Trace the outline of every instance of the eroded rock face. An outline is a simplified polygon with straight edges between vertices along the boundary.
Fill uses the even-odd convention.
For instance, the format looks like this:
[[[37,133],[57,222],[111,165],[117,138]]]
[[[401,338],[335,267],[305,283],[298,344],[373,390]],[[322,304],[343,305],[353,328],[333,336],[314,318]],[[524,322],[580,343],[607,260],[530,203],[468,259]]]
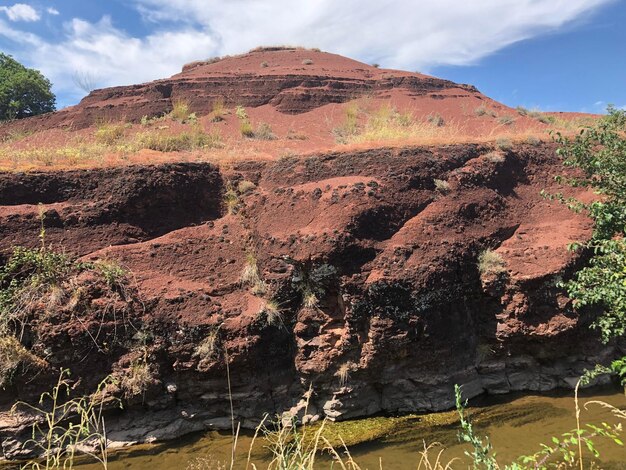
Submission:
[[[87,259],[112,259],[132,272],[141,301],[123,320],[142,333],[141,344],[134,333],[104,353],[92,349],[86,362],[70,346],[88,334],[72,316],[55,325],[56,336],[33,338],[37,341],[69,341],[69,345],[39,345],[65,354],[51,358],[52,370],[34,377],[19,373],[11,387],[0,393],[0,402],[5,410],[17,399],[31,400],[49,388],[58,368],[70,367],[74,378],[90,377],[76,388],[81,391],[111,373],[126,375],[141,345],[147,353],[152,379],[144,394],[127,400],[126,412],[108,421],[109,436],[120,444],[173,437],[193,430],[230,427],[226,363],[230,371],[236,419],[251,428],[265,413],[286,412],[303,415],[302,397],[311,389],[307,418],[345,419],[382,412],[393,413],[448,409],[453,403],[453,384],[462,384],[467,396],[523,390],[539,391],[572,386],[584,369],[613,354],[588,333],[587,321],[576,314],[555,281],[569,275],[578,261],[566,244],[590,236],[591,221],[539,196],[541,190],[568,192],[552,178],[562,171],[552,146],[524,146],[495,154],[489,146],[459,145],[439,148],[383,149],[282,159],[276,162],[242,162],[224,175],[209,164],[187,164],[46,174],[0,175],[0,246],[5,256],[13,244],[36,246],[39,222],[36,202],[43,202],[50,242]],[[3,418],[0,427],[5,456],[14,456],[28,427]],[[479,272],[476,259],[485,249],[492,249],[506,267],[497,273]],[[221,203],[226,186],[242,188],[228,213]]]
[[[57,128],[83,129],[99,122],[115,121],[138,122],[145,116],[149,118],[168,114],[177,102],[183,102],[189,106],[189,111],[202,115],[210,114],[218,100],[228,107],[240,106],[253,107],[268,105],[285,114],[300,114],[331,103],[343,103],[365,96],[384,97],[396,89],[411,96],[427,96],[435,100],[474,97],[487,103],[492,102],[474,87],[416,73],[379,69],[338,55],[316,51],[288,49],[256,52],[214,61],[198,62],[184,68],[182,72],[169,78],[142,84],[94,90],[77,105],[27,120],[29,132]],[[0,130],[0,135],[12,128],[19,128],[25,123],[16,122]]]

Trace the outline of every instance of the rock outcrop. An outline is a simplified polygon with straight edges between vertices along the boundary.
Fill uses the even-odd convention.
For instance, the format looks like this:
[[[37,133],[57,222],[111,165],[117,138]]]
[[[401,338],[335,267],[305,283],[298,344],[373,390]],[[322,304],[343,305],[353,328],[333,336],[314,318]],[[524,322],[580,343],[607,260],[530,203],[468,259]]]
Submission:
[[[109,373],[123,378],[142,354],[146,359],[151,378],[140,396],[126,396],[126,412],[109,417],[109,436],[119,443],[169,438],[195,430],[230,427],[226,366],[230,373],[236,419],[251,428],[264,413],[305,413],[301,398],[311,389],[307,418],[345,419],[379,413],[397,413],[445,409],[453,405],[453,384],[462,384],[466,395],[572,387],[582,371],[612,354],[612,347],[602,347],[587,328],[589,320],[575,313],[557,281],[570,275],[579,259],[566,245],[591,235],[590,220],[540,196],[540,190],[569,192],[553,179],[563,171],[552,145],[520,145],[504,152],[483,144],[372,150],[285,158],[275,162],[244,161],[222,171],[209,164],[180,164],[122,169],[0,175],[0,248],[5,259],[13,245],[37,246],[41,211],[44,215],[47,243],[87,260],[102,259],[117,263],[131,273],[137,298],[127,305],[106,350],[90,347],[96,325],[81,322],[67,304],[56,317],[42,318],[31,336],[32,348],[47,352],[50,369],[37,374],[17,373],[8,389],[0,391],[0,405],[5,412],[16,399],[32,400],[51,386],[61,368],[71,368],[77,391],[89,391]],[[20,455],[19,440],[29,434],[26,424],[5,414],[0,415],[0,432],[5,458]],[[497,261],[497,269],[477,265],[480,254],[488,250]],[[89,312],[96,316],[102,306],[94,292]]]

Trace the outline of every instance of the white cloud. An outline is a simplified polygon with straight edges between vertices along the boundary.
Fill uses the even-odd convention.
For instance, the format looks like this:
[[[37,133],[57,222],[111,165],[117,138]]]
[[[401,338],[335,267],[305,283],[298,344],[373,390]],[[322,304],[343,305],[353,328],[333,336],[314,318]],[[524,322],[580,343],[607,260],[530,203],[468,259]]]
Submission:
[[[513,43],[560,27],[611,0],[423,0],[417,3],[404,0],[334,0],[300,1],[295,8],[293,0],[136,0],[148,20],[157,21],[177,18],[211,31],[220,41],[225,54],[249,49],[260,44],[293,44],[319,47],[363,60],[380,62],[383,66],[425,70],[438,65],[457,65],[470,64],[491,53]]]
[[[0,11],[4,12],[7,16],[9,20],[14,22],[21,21],[32,22],[40,20],[40,14],[31,6],[27,4],[17,3],[12,6],[8,7],[4,6],[0,7]]]
[[[57,9],[53,7],[50,7],[46,10],[48,14],[55,16],[59,15],[60,13]]]
[[[439,65],[459,65],[470,64],[512,43],[559,29],[565,24],[587,16],[595,9],[614,0],[423,0],[419,2],[404,0],[301,0],[295,8],[293,0],[132,0],[130,4],[137,8],[154,30],[146,37],[135,37],[117,28],[108,16],[95,23],[75,18],[67,22],[61,40],[54,41],[13,29],[0,21],[0,34],[19,44],[17,57],[42,70],[55,83],[57,92],[77,98],[81,95],[72,79],[77,73],[95,77],[98,86],[129,84],[165,77],[178,72],[184,63],[217,55],[239,53],[260,45],[287,44],[317,47],[371,63],[376,62],[382,66],[425,71]]]
[[[54,83],[56,93],[62,93],[72,100],[78,99],[84,94],[76,84],[76,76],[87,77],[98,87],[132,84],[169,76],[180,71],[182,64],[196,59],[214,56],[218,52],[215,41],[210,34],[184,27],[175,31],[160,31],[143,38],[133,37],[114,27],[110,18],[105,16],[97,24],[78,19],[74,19],[65,24],[65,39],[58,43],[52,43],[34,35],[22,37],[23,32],[9,31],[0,24],[0,33],[22,43],[18,58],[39,69]],[[24,44],[28,38],[29,44]]]

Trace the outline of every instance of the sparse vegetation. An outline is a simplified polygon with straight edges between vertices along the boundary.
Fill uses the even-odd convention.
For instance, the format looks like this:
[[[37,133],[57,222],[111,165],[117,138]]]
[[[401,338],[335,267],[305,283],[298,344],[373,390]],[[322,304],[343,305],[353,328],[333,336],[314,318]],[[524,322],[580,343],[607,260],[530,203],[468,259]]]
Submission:
[[[276,140],[276,135],[274,134],[270,125],[266,123],[259,123],[258,127],[253,133],[252,137],[253,137],[259,140]]]
[[[488,249],[480,253],[478,260],[478,269],[481,274],[487,274],[496,275],[502,273],[506,271],[506,264],[500,254],[492,250]]]
[[[69,370],[63,369],[60,373],[58,380],[52,391],[41,395],[38,406],[19,401],[12,408],[12,414],[25,409],[39,417],[32,427],[32,438],[24,445],[35,449],[41,456],[42,460],[29,460],[20,468],[35,470],[63,469],[71,470],[74,466],[76,456],[78,452],[85,452],[99,463],[104,470],[108,469],[108,443],[103,414],[106,399],[109,405],[121,406],[119,400],[105,396],[105,390],[110,382],[109,378],[103,380],[93,395],[70,399],[72,385],[69,380]]]
[[[135,150],[143,148],[163,152],[174,152],[191,151],[199,149],[221,148],[223,144],[220,135],[215,132],[210,134],[205,132],[198,127],[194,127],[191,131],[184,131],[174,134],[161,131],[146,132],[137,135],[134,145]]]
[[[346,362],[341,364],[336,373],[337,378],[338,376],[340,386],[342,387],[346,386],[349,380],[351,371],[356,368],[355,364],[351,362]]]
[[[356,103],[352,102],[347,105],[344,109],[344,123],[338,127],[334,128],[332,132],[337,143],[342,144],[347,144],[349,139],[350,138],[358,134],[359,131],[358,118],[360,110]]]
[[[4,389],[11,381],[13,374],[20,365],[31,366],[41,369],[47,367],[47,362],[29,351],[22,345],[18,339],[11,335],[0,334],[0,390]]]
[[[218,333],[219,330],[216,328],[211,330],[207,336],[197,345],[192,356],[198,358],[202,362],[206,362],[215,359],[218,354],[218,349],[217,347],[219,338]]]
[[[98,125],[95,134],[96,143],[97,142],[107,145],[114,145],[124,137],[126,126],[123,122],[118,122],[116,123],[102,123]]]
[[[261,68],[265,68],[269,67],[269,65],[267,61],[262,61],[264,62],[261,62],[260,66]]]
[[[439,179],[435,179],[433,180],[435,187],[436,190],[443,194],[447,194],[450,190],[450,184],[445,180]]]
[[[265,301],[260,310],[259,315],[264,318],[266,325],[273,326],[282,325],[283,321],[283,313],[281,308],[277,301],[271,299]]]
[[[287,132],[286,139],[291,140],[307,140],[308,138],[305,134],[297,132],[291,129]]]
[[[445,125],[445,122],[442,116],[438,114],[432,114],[427,117],[427,121],[431,124],[437,127],[441,127]]]
[[[256,185],[251,181],[247,180],[242,180],[238,183],[237,188],[237,192],[238,190],[239,194],[244,195],[256,189]]]
[[[502,152],[498,151],[493,151],[488,153],[483,157],[488,161],[494,163],[499,163],[504,162],[506,158],[504,154]]]
[[[512,116],[508,115],[504,115],[497,118],[497,122],[501,125],[507,125],[505,126],[511,125],[515,122],[515,118]]]
[[[496,139],[496,147],[500,150],[504,151],[508,151],[512,150],[513,146],[513,142],[508,138],[501,137]]]
[[[309,59],[305,59],[302,61],[302,65],[311,65],[313,64],[313,60]]]
[[[213,102],[212,107],[212,122],[220,122],[224,120],[226,115],[228,114],[228,110],[225,108],[224,99],[220,97]]]
[[[189,121],[191,116],[190,111],[190,106],[188,102],[184,100],[175,100],[172,104],[172,109],[170,113],[170,116],[172,120],[184,123]]]
[[[484,116],[496,117],[497,113],[493,110],[489,108],[484,105],[481,105],[474,109],[474,114],[479,117]]]
[[[240,124],[240,132],[243,137],[252,138],[254,137],[254,130],[248,116],[247,112],[243,106],[237,106],[235,114],[239,120]]]
[[[533,146],[537,146],[541,145],[542,141],[538,137],[534,136],[528,136],[526,139],[526,143]]]
[[[126,398],[130,398],[142,395],[146,392],[148,388],[154,381],[154,377],[148,362],[148,354],[145,349],[141,352],[141,356],[131,362],[129,370],[124,372],[120,381],[120,385]]]

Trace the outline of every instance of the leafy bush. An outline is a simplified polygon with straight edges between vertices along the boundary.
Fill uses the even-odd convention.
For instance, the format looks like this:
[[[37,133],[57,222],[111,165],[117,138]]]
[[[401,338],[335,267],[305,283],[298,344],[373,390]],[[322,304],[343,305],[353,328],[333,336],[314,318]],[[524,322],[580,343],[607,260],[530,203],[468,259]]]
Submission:
[[[581,177],[561,179],[574,186],[589,188],[602,196],[589,204],[573,199],[564,199],[561,195],[556,196],[574,210],[587,212],[595,224],[593,236],[588,242],[576,244],[571,248],[585,248],[593,254],[588,265],[576,273],[573,279],[563,284],[577,309],[592,306],[601,308],[602,312],[592,325],[600,331],[604,341],[626,335],[626,139],[624,135],[626,128],[626,111],[609,108],[608,115],[595,126],[584,129],[572,139],[557,133],[557,140],[561,145],[557,153],[563,157],[565,165],[579,169]]]
[[[51,82],[38,71],[25,67],[8,55],[0,52],[0,120],[20,119],[54,111],[56,99],[51,90]]]

